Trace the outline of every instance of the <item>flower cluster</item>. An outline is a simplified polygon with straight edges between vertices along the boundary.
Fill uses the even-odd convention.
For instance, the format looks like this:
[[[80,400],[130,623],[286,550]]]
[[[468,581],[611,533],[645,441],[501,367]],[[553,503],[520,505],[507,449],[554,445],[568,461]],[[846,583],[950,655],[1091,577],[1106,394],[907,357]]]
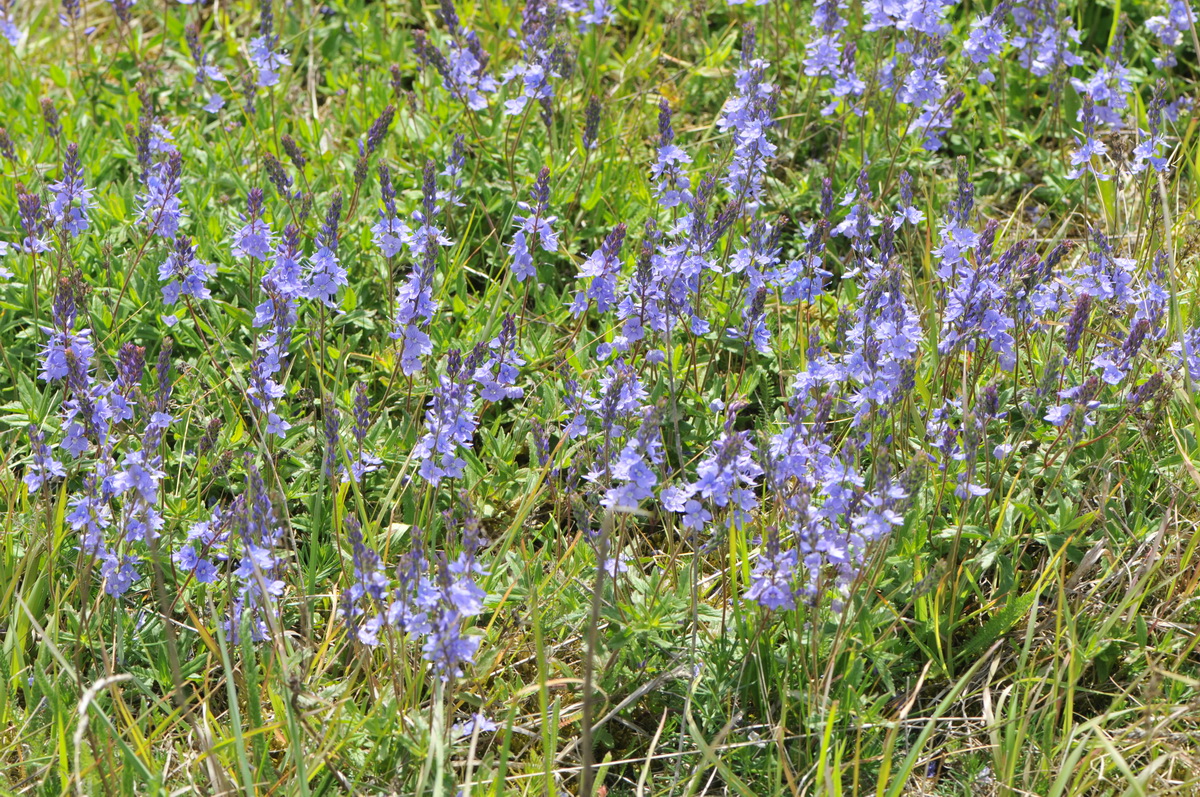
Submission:
[[[558,237],[552,226],[558,217],[547,215],[550,192],[548,167],[543,167],[539,172],[531,191],[530,202],[519,202],[518,207],[528,215],[513,217],[518,229],[509,248],[512,259],[511,269],[513,274],[519,282],[536,277],[536,269],[531,246],[536,241],[543,251],[554,252],[558,246]]]

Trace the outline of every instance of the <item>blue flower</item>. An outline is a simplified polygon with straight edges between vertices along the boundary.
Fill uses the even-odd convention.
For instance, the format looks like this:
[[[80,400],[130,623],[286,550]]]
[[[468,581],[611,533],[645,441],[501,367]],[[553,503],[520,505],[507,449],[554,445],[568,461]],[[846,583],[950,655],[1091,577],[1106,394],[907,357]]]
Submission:
[[[31,425],[28,430],[33,452],[33,460],[26,467],[26,472],[23,479],[30,493],[37,492],[43,484],[55,479],[67,477],[63,464],[53,458],[41,432],[35,427]]]
[[[536,277],[536,270],[530,244],[536,240],[542,250],[552,252],[558,249],[557,235],[552,226],[558,217],[546,215],[549,197],[549,168],[543,167],[540,171],[531,192],[531,203],[519,202],[518,207],[530,215],[513,217],[518,229],[509,247],[512,259],[511,270],[519,283],[529,278]]]
[[[216,267],[198,259],[191,238],[181,234],[175,241],[175,247],[159,267],[159,279],[167,282],[161,288],[163,303],[169,306],[176,304],[182,296],[189,296],[198,300],[208,299],[212,296],[206,284],[208,279],[216,274]]]

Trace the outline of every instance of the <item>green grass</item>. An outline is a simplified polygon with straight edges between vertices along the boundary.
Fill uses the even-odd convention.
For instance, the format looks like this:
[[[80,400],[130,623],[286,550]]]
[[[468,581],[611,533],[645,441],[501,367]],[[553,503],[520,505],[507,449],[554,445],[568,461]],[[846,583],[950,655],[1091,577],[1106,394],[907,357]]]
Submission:
[[[65,143],[77,142],[96,202],[89,235],[39,257],[9,251],[0,300],[0,786],[9,794],[280,794],[665,795],[1190,795],[1200,790],[1200,527],[1200,410],[1170,345],[1194,325],[1200,257],[1198,121],[1183,116],[1172,132],[1171,169],[1104,182],[1066,179],[1080,99],[1007,63],[1000,90],[980,88],[953,59],[950,84],[966,92],[941,152],[922,150],[908,110],[879,101],[862,116],[822,117],[825,83],[803,75],[811,5],[621,4],[613,25],[569,37],[574,73],[556,82],[555,121],[502,116],[504,88],[484,111],[468,112],[414,56],[412,29],[446,40],[434,6],[391,2],[276,5],[276,27],[293,63],[248,116],[235,90],[219,117],[199,111],[184,25],[199,21],[203,46],[237,84],[259,16],[251,4],[181,5],[143,0],[126,26],[107,3],[85,3],[91,35],[58,25],[56,6],[23,2],[15,13],[28,34],[17,49],[0,43],[0,121],[17,145],[17,159],[0,161],[0,240],[18,240],[17,192],[57,180]],[[694,188],[705,170],[723,173],[732,149],[715,122],[731,90],[747,20],[779,93],[762,217],[786,216],[781,243],[790,258],[805,244],[796,224],[817,219],[823,177],[842,195],[864,169],[879,213],[894,212],[900,171],[911,171],[926,222],[896,235],[904,291],[925,328],[909,394],[869,423],[875,443],[860,456],[870,478],[926,471],[891,537],[870,549],[849,591],[770,613],[746,598],[763,536],[785,516],[769,502],[739,531],[723,516],[700,541],[653,501],[636,514],[605,514],[570,471],[586,472],[597,442],[554,436],[548,462],[538,462],[537,429],[569,421],[563,380],[597,391],[596,344],[613,338],[609,325],[568,312],[578,267],[618,222],[628,224],[624,273],[632,273],[648,216],[670,226],[651,189],[660,97],[670,101]],[[1135,380],[1162,369],[1170,386],[1155,406],[1127,412],[1119,389],[1103,395],[1099,425],[1074,438],[1047,424],[1036,389],[1059,355],[1067,309],[1041,327],[1017,330],[1018,368],[1006,373],[981,341],[977,353],[938,354],[937,226],[955,195],[955,158],[965,158],[982,216],[1000,221],[997,250],[1029,237],[1040,255],[1069,240],[1071,267],[1083,262],[1094,223],[1146,273],[1158,248],[1169,254],[1171,303],[1162,338],[1147,342]],[[67,520],[69,496],[83,485],[84,462],[67,462],[68,478],[32,492],[25,488],[31,423],[58,442],[66,387],[38,379],[39,351],[58,279],[76,273],[88,289],[80,309],[108,374],[124,342],[146,347],[149,371],[165,337],[173,339],[173,428],[163,443],[162,536],[155,546],[129,544],[144,563],[132,590],[114,600]],[[663,485],[688,482],[725,420],[709,403],[746,401],[735,428],[770,435],[784,424],[794,375],[812,362],[808,333],[838,347],[838,311],[863,300],[858,282],[841,279],[830,293],[799,306],[768,298],[774,353],[762,356],[723,335],[675,334],[666,364],[636,363],[664,421]],[[462,543],[442,513],[460,508],[460,489],[482,522],[485,610],[467,625],[482,638],[476,661],[445,684],[429,671],[418,640],[394,633],[372,648],[357,642],[336,610],[355,580],[348,516],[392,572],[421,528],[428,546],[455,555]],[[294,339],[284,401],[292,428],[283,440],[268,436],[247,394],[262,265],[230,255],[229,238],[252,187],[266,191],[270,225],[300,224],[308,252],[335,189],[346,196],[340,255],[350,274],[335,311],[306,304]],[[261,644],[227,634],[231,580],[199,585],[170,558],[211,504],[246,494],[251,466],[261,472],[284,529],[284,592]],[[442,168],[457,133],[466,137],[463,203],[441,216],[453,244],[438,255],[431,354],[413,378],[401,374],[390,318],[411,258],[383,258],[370,239],[379,204],[378,164],[390,165],[402,215],[418,207],[425,158]],[[524,398],[482,406],[464,478],[432,488],[416,474],[424,408],[448,350],[493,339],[508,312],[518,319]],[[139,119],[159,117],[184,157],[186,228],[203,258],[218,265],[210,299],[181,305],[176,323],[160,300],[158,267],[169,250],[137,221]],[[955,396],[970,408],[991,384],[1008,414],[988,434],[1015,445],[1010,456],[980,464],[989,494],[959,501],[953,475],[929,466],[928,411]],[[1140,92],[1131,111],[1144,123],[1156,45],[1142,25],[1158,6],[1071,2],[1089,69],[1100,62],[1119,12],[1132,17],[1126,56]],[[513,218],[541,166],[549,166],[560,248],[538,255],[540,288],[514,282],[508,267]],[[376,419],[367,443],[384,465],[361,484],[326,477],[323,398],[342,409],[337,458],[348,467],[358,450],[347,429],[360,382]],[[488,50],[494,75],[519,59],[520,6],[482,2],[457,9]],[[703,300],[715,331],[740,322],[742,283],[728,273],[707,282]],[[271,187],[263,164],[289,134],[309,158],[288,199]],[[397,116],[361,187],[354,180],[358,141],[387,104]],[[1097,310],[1083,344],[1087,359],[1129,331],[1125,315]],[[586,525],[631,561],[620,578],[600,577]],[[1196,95],[1196,48],[1184,39],[1169,96]],[[598,147],[583,150],[584,107],[593,93],[604,100]],[[453,739],[449,728],[482,710],[497,730]],[[854,265],[845,239],[832,239],[825,266],[840,277]],[[725,265],[748,227],[739,219],[714,252]],[[860,434],[840,410],[829,425],[838,446]],[[981,6],[971,3],[949,15],[958,42]],[[41,99],[61,113],[61,137],[47,134]],[[136,447],[140,426],[117,430],[118,447]],[[1089,374],[1077,362],[1052,388]],[[860,68],[876,55],[863,38]]]

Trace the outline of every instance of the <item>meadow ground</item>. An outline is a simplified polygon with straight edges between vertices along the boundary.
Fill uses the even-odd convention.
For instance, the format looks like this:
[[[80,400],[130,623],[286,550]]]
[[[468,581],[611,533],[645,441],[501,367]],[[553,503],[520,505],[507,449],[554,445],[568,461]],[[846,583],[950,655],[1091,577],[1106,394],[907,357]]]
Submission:
[[[1200,792],[1200,504],[1200,250],[1196,11],[1181,0],[971,0],[693,1],[530,0],[520,3],[0,0],[0,789],[11,794],[788,795],[1191,795]]]

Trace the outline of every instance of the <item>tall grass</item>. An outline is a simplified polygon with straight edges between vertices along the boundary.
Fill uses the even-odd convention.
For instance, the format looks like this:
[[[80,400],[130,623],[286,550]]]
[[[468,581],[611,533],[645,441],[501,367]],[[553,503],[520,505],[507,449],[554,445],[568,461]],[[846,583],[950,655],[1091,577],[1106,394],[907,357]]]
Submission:
[[[251,3],[63,3],[0,3],[16,43],[0,43],[0,418],[0,787],[13,794],[978,795],[1193,794],[1200,787],[1197,528],[1200,464],[1195,295],[1199,255],[1195,21],[1184,6],[1090,2],[1004,6],[1002,52],[973,62],[965,48],[986,3],[934,8],[941,37],[893,22],[872,31],[870,4],[620,3],[607,19],[590,4]],[[87,227],[72,234],[53,214],[73,144],[92,200]],[[177,150],[181,241],[161,233],[170,207],[172,150]],[[1117,62],[1129,71],[1110,99],[1088,79]],[[902,90],[918,66],[940,85],[928,103]],[[832,69],[810,67],[821,33],[840,37]],[[260,258],[240,230],[258,217],[272,237]],[[1062,37],[1044,71],[1031,58],[1046,30]],[[1134,169],[1153,126],[1163,166]],[[321,246],[347,277],[320,290]],[[455,53],[473,52],[479,69],[439,74]],[[547,69],[548,99],[528,71],[498,80],[520,63]],[[282,274],[290,234],[300,272],[293,288]],[[848,51],[863,84],[839,93]],[[1165,47],[1156,15],[1173,20],[1179,42]],[[60,334],[61,377],[44,365]],[[1106,151],[1072,164],[1088,140]]]

